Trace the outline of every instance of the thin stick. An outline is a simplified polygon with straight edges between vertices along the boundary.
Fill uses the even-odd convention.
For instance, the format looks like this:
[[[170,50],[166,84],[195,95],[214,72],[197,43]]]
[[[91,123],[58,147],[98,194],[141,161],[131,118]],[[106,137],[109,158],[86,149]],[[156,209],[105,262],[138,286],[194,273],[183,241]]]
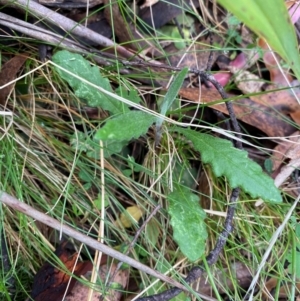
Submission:
[[[55,219],[37,210],[26,204],[21,202],[12,196],[0,190],[0,202],[1,202],[20,212],[25,214],[47,225],[52,228],[62,232],[67,235],[81,242],[94,249],[104,253],[137,269],[168,283],[185,291],[189,291],[188,288],[176,281],[162,274],[135,260],[130,257],[123,254],[117,251],[110,247],[105,245],[90,237],[75,230],[69,226],[62,224]]]
[[[0,12],[0,24],[24,34],[39,41],[49,44],[61,47],[70,51],[79,53],[85,55],[91,55],[91,49],[88,48],[72,40],[37,26]],[[93,55],[93,59],[98,63],[104,65],[110,65],[109,57],[113,56],[108,53],[104,53],[97,50],[93,50],[93,54],[97,54],[97,55]],[[100,58],[98,55],[99,54],[105,58]],[[124,70],[121,71],[124,72]]]
[[[134,54],[123,47],[116,44],[114,42],[90,29],[85,27],[70,19],[54,11],[49,9],[42,5],[34,1],[22,0],[6,1],[8,0],[0,0],[0,4],[7,6],[9,6],[21,8],[35,17],[39,17],[46,21],[51,23],[62,28],[67,31],[80,37],[86,38],[104,47],[110,47],[115,48],[118,53],[125,58],[131,58]]]
[[[157,205],[144,222],[142,226],[138,229],[133,239],[129,245],[126,252],[123,254],[128,255],[131,250],[134,246],[137,240],[141,233],[152,218],[157,212],[161,207],[160,205]],[[122,266],[123,262],[119,262],[116,269],[114,273],[111,277],[109,281],[109,283],[111,283],[121,266]]]

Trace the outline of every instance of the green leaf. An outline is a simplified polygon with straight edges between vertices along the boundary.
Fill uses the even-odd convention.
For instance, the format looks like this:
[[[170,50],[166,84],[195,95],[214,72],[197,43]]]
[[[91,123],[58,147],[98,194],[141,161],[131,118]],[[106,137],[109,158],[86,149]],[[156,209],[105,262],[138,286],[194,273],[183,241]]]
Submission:
[[[90,173],[83,169],[81,169],[79,173],[79,178],[83,181],[88,183],[92,183],[93,179],[93,178]]]
[[[297,42],[294,27],[288,14],[287,8],[282,0],[274,0],[270,1],[254,0],[251,1],[247,0],[231,1],[233,0],[219,0],[217,1],[242,21],[259,36],[264,38],[270,45],[274,51],[278,52],[283,59],[287,62],[294,72],[297,78],[300,79],[300,61]]]
[[[118,141],[111,140],[107,141],[104,141],[103,144],[103,154],[106,159],[114,154],[120,153],[122,150],[127,144],[127,142],[122,141]],[[101,148],[99,144],[99,141],[97,141],[97,143],[99,146],[93,151],[87,153],[88,156],[95,159],[99,159],[100,157],[100,152]]]
[[[97,198],[93,201],[93,205],[98,209],[101,210],[102,208],[102,198],[101,194],[98,194]],[[104,199],[104,206],[105,208],[109,206],[110,205],[109,198],[106,194],[105,196]]]
[[[204,254],[205,248],[205,243],[207,236],[206,226],[204,221],[206,214],[200,206],[199,203],[199,196],[191,192],[188,188],[182,187],[178,187],[173,192],[168,195],[167,199],[169,202],[169,206],[168,211],[171,217],[171,224],[173,228],[173,236],[183,254],[191,261],[196,261]]]
[[[137,104],[139,104],[141,101],[141,99],[136,90],[132,88],[129,90],[125,89],[123,86],[119,86],[115,91],[116,94],[133,102]]]
[[[107,141],[129,141],[134,138],[137,138],[146,133],[151,125],[154,123],[156,117],[144,112],[140,111],[130,111],[126,113],[118,116],[108,120],[104,126],[100,129],[99,129],[95,135],[95,138],[100,140]]]
[[[280,191],[275,187],[273,179],[263,172],[261,167],[256,163],[248,158],[247,152],[239,150],[233,147],[232,143],[228,140],[217,138],[207,134],[197,132],[193,130],[189,129],[176,128],[176,131],[182,134],[193,143],[195,149],[201,153],[201,158],[204,163],[210,164],[214,173],[217,177],[222,176],[226,176],[231,188],[240,187],[252,197],[257,198],[259,197],[267,201],[278,203],[282,201]]]
[[[190,37],[194,35],[195,31],[195,18],[183,12],[182,13],[176,16],[177,27],[176,25],[165,25],[158,30],[157,31],[159,38],[165,40],[169,41],[173,41],[174,45],[177,49],[181,50],[187,47],[186,42],[186,40],[190,39]],[[181,28],[181,32],[177,29],[180,27]]]
[[[129,110],[127,106],[121,102],[113,98],[106,95],[88,84],[57,67],[55,67],[59,75],[74,89],[75,95],[82,99],[84,99],[89,106],[94,107],[99,107],[112,113],[113,114],[121,113]],[[81,55],[72,53],[68,51],[64,50],[62,51],[58,51],[52,58],[55,63],[65,69],[95,85],[100,87],[112,93],[112,89],[108,79],[103,77],[100,72],[98,66],[91,66],[90,62],[84,59]]]
[[[187,297],[185,292],[181,292],[180,294],[170,300],[171,301],[191,301],[191,298]]]
[[[183,185],[189,188],[194,188],[196,185],[196,180],[198,171],[196,168],[192,168],[189,162],[186,162],[182,160],[180,162],[177,160],[173,163],[175,163],[173,167],[173,178],[175,178],[179,184]]]
[[[83,134],[85,133],[78,132],[76,137],[75,133],[70,140],[72,148],[86,153],[88,157],[99,160],[100,156],[100,152],[101,148],[99,141],[99,140],[92,139],[87,135]],[[114,154],[121,152],[121,151],[127,143],[123,141],[114,141],[110,140],[108,141],[103,141],[103,154],[105,158],[107,158]]]
[[[161,226],[154,218],[147,223],[145,230],[145,234],[146,238],[149,240],[148,249],[149,247],[152,251],[153,247],[157,244],[159,236],[161,232]]]

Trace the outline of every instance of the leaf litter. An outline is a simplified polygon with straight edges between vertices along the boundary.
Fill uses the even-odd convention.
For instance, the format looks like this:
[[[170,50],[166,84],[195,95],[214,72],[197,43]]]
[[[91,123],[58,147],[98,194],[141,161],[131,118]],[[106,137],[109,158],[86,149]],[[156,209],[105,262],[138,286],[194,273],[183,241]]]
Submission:
[[[73,74],[68,73],[60,68],[55,68],[56,88],[63,93],[61,86],[65,80],[71,91],[64,96],[69,105],[63,107],[57,127],[63,127],[61,134],[58,130],[52,138],[73,152],[80,151],[86,163],[75,167],[74,179],[79,186],[80,195],[72,205],[68,200],[66,207],[56,208],[70,213],[63,218],[84,224],[84,229],[92,224],[101,207],[93,205],[94,200],[99,199],[99,180],[101,173],[91,163],[105,157],[107,205],[107,219],[115,228],[111,232],[116,248],[125,248],[137,233],[138,244],[133,247],[135,256],[151,265],[163,243],[166,251],[162,257],[166,260],[174,263],[184,257],[195,262],[208,252],[208,247],[222,229],[214,220],[214,214],[207,216],[199,205],[201,184],[196,188],[197,178],[184,182],[181,178],[185,170],[206,170],[210,178],[208,182],[213,211],[225,211],[230,189],[240,186],[244,192],[240,198],[246,205],[238,210],[262,210],[258,214],[279,219],[278,213],[269,204],[262,202],[258,209],[250,204],[261,198],[277,204],[282,201],[280,192],[285,192],[291,200],[298,195],[298,177],[296,171],[299,166],[297,126],[300,114],[298,109],[299,85],[279,56],[273,53],[262,37],[256,40],[250,30],[246,30],[241,21],[231,22],[224,10],[212,2],[203,7],[197,0],[183,8],[177,0],[140,3],[140,12],[134,17],[130,6],[125,3],[112,5],[107,1],[95,1],[90,4],[91,13],[100,4],[100,10],[94,19],[85,19],[85,1],[69,1],[39,2],[49,7],[61,7],[59,13],[80,22],[86,22],[89,28],[104,21],[106,29],[98,33],[113,42],[99,52],[111,66],[107,69],[97,66],[89,53],[86,57],[67,51],[54,51],[53,62]],[[206,83],[200,82],[197,75],[184,76],[180,82],[169,81],[173,74],[168,66],[203,70],[211,67],[215,77],[228,91],[236,116],[243,126],[243,133],[266,138],[266,142],[254,141],[259,145],[269,149],[269,153],[260,152],[257,156],[254,148],[247,149],[248,153],[234,149],[229,142],[220,137],[213,137],[210,133],[175,127],[165,117],[170,117],[177,121],[183,121],[192,126],[197,123],[225,127],[227,108],[218,91]],[[246,256],[238,256],[232,260],[236,263],[220,259],[218,268],[212,268],[210,277],[217,282],[217,286],[206,282],[194,290],[211,297],[226,296],[247,289],[253,270],[252,265],[243,263],[253,256],[246,252]],[[110,271],[100,266],[102,280],[116,270],[119,286],[116,292],[108,293],[108,300],[119,300],[131,295],[120,290],[139,293],[141,288],[134,276],[112,264]],[[165,210],[147,224],[160,225],[165,232],[156,227],[156,233],[151,246],[137,230],[151,210],[151,203],[161,201]],[[139,104],[156,110],[157,96],[153,90],[169,86],[172,91],[179,91],[180,101],[174,95],[159,117],[137,110]],[[69,292],[64,286],[60,291],[69,293],[65,300],[82,300],[88,293],[89,287],[77,281]],[[137,107],[131,107],[85,83],[86,81],[132,101]],[[267,292],[262,289],[256,296],[266,301],[274,292],[274,277],[266,282]],[[241,237],[244,225],[240,227],[234,235],[234,248],[242,248],[248,244]],[[173,161],[171,152],[175,153],[182,165],[177,180],[172,175]],[[87,40],[76,37],[82,50],[98,44],[86,34]],[[2,85],[14,79],[24,63],[22,59],[6,79],[2,76]],[[38,96],[37,118],[51,112],[52,108],[46,114],[43,97]],[[52,161],[62,169],[58,174],[61,178],[71,171],[60,157],[60,162]],[[217,30],[207,30],[190,8],[194,9]],[[30,91],[25,80],[17,85],[20,100],[26,95],[25,90]],[[271,177],[264,174],[261,167],[269,157],[272,163]],[[234,47],[240,48],[238,53],[228,50],[228,59],[220,63],[219,58],[224,49]],[[280,298],[289,298],[290,285],[282,285],[279,291]],[[56,286],[41,288],[44,301],[55,291]],[[49,116],[39,123],[50,134],[56,119],[48,125]],[[46,274],[44,265],[37,274],[52,280],[55,273]],[[77,125],[71,130],[60,125],[70,120]],[[140,58],[135,66],[126,61],[131,55]],[[89,114],[92,106],[101,111],[96,118]],[[39,87],[46,87],[49,83],[40,77],[37,81]],[[239,285],[219,275],[230,273]],[[160,139],[158,144],[154,126],[159,122]],[[88,284],[90,272],[79,274],[75,272],[76,277],[83,276]],[[293,22],[297,23],[297,9],[293,5]],[[33,131],[33,148],[37,145],[38,135]],[[183,213],[189,209],[195,216],[191,219]],[[67,274],[73,272],[67,267],[63,283],[70,278]],[[22,125],[25,134],[22,139],[29,143],[28,134]],[[112,53],[121,55],[121,59],[115,62]],[[261,234],[255,232],[254,239],[257,244]],[[128,48],[117,46],[113,49],[114,40]],[[46,265],[48,269],[56,271],[56,265]],[[4,91],[5,102],[11,91]],[[45,236],[52,243],[58,243],[49,236]],[[92,300],[100,297],[99,293],[94,293]],[[183,265],[183,273],[187,274],[188,268]],[[23,110],[30,110],[22,101]],[[50,86],[46,92],[51,100]],[[69,255],[68,260],[73,261],[75,255]],[[140,192],[146,187],[152,187],[146,192]],[[289,278],[285,270],[282,277]],[[87,164],[95,171],[90,173]],[[19,56],[10,55],[15,61]],[[39,288],[35,283],[33,292]],[[167,19],[165,12],[167,8],[169,12]],[[126,75],[127,79],[121,79],[121,75]],[[170,219],[170,227],[165,215]],[[189,186],[178,187],[183,183]],[[278,255],[285,257],[283,251]],[[129,165],[128,156],[132,156]],[[200,281],[206,278],[204,273]],[[220,19],[225,20],[221,26]],[[175,192],[184,191],[181,195]]]

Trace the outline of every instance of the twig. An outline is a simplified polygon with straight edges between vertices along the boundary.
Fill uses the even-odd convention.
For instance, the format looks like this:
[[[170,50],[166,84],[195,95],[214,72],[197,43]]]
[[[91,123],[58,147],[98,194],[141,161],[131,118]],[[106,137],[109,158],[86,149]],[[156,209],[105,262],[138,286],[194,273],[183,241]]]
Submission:
[[[161,207],[160,205],[157,205],[147,218],[142,225],[137,231],[133,239],[129,245],[127,251],[126,250],[125,255],[128,255],[131,250],[134,246],[137,240],[141,233],[152,218],[157,212]],[[123,262],[120,262],[118,266],[120,265],[121,267],[122,263]]]
[[[210,48],[209,55],[207,62],[206,71],[209,72],[210,72],[213,64],[213,52]],[[207,33],[209,34],[210,44],[211,47],[213,43],[213,36],[211,32]]]
[[[227,131],[232,131],[232,129],[229,121],[227,117],[221,112],[215,109],[212,109],[213,113],[221,120],[225,123],[225,127]]]
[[[241,134],[240,136],[241,131],[236,117],[233,108],[232,102],[228,101],[227,103],[226,101],[226,105],[231,122],[232,126],[234,130],[237,134],[236,134],[239,139],[241,139]],[[212,75],[205,72],[201,72],[200,76],[214,85],[217,90],[223,99],[227,99],[228,97],[224,89],[221,85]],[[240,140],[234,140],[235,145],[238,149],[242,150],[243,148],[242,144]]]
[[[79,44],[65,37],[60,36],[60,35],[27,22],[26,22],[14,17],[0,12],[0,24],[17,31],[25,34],[28,36],[44,42],[54,44],[63,48],[67,47],[71,50],[78,50],[80,46]]]
[[[151,219],[157,212],[161,207],[160,205],[157,205],[147,218],[142,225],[137,231],[133,239],[130,243],[124,255],[128,255],[134,246],[137,240],[141,233],[144,229]],[[107,286],[111,286],[110,285],[123,263],[123,262],[120,261],[117,266],[113,274],[110,278],[108,282],[110,284]]]
[[[13,7],[21,8],[35,17],[39,17],[44,20],[55,25],[60,27],[66,31],[76,35],[80,37],[89,39],[99,45],[105,47],[110,47],[115,48],[120,55],[125,58],[129,58],[133,57],[133,53],[129,51],[123,47],[116,44],[114,42],[90,29],[81,25],[74,21],[56,12],[45,7],[34,1],[22,0],[6,1],[8,0],[0,0],[0,4]]]
[[[37,210],[26,204],[21,202],[12,196],[0,190],[0,202],[4,203],[12,208],[33,218],[52,228],[60,231],[68,236],[73,238],[81,242],[94,249],[104,253],[139,270],[159,279],[173,286],[177,287],[180,291],[184,291],[189,292],[189,288],[170,278],[161,273],[156,271],[126,255],[119,252],[110,247],[105,245],[94,239],[86,235],[79,232],[68,226],[63,224],[55,219]],[[204,299],[209,300],[215,300],[208,296],[198,293],[196,294]]]
[[[24,34],[28,36],[43,42],[47,43],[78,53],[87,55],[91,55],[90,49],[81,45],[77,42],[52,32],[37,26],[0,12],[0,24]],[[96,55],[92,58],[98,63],[104,65],[109,65],[110,63],[108,59],[103,59]],[[109,56],[111,55],[95,50],[95,54],[101,54],[101,56]]]

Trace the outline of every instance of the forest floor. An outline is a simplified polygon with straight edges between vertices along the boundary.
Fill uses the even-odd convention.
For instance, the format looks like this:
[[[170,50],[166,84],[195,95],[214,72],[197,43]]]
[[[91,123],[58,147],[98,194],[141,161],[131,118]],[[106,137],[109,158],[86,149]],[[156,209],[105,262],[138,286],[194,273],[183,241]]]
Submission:
[[[7,193],[7,202],[0,197],[1,252],[0,300],[70,301],[83,300],[177,300],[295,300],[300,289],[300,228],[298,223],[299,167],[299,84],[286,64],[268,48],[268,44],[213,0],[187,2],[176,0],[150,2],[94,0],[50,1],[31,2],[16,0],[13,6],[9,1],[0,0],[0,50],[1,56],[0,87],[1,123],[0,158],[1,190]],[[24,209],[17,200],[29,206]],[[81,236],[71,233],[68,226]],[[103,244],[109,248],[104,252]]]

